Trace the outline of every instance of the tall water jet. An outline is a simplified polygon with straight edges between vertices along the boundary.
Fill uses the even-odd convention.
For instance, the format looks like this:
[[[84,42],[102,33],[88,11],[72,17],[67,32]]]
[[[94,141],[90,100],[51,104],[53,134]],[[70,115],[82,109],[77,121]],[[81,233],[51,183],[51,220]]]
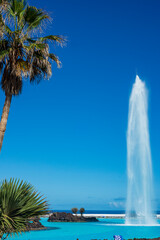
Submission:
[[[154,222],[153,216],[152,201],[152,165],[151,156],[149,135],[148,120],[148,105],[147,90],[144,82],[137,76],[133,86],[129,102],[128,128],[127,133],[127,157],[128,179],[127,206],[126,207],[126,224],[143,224],[152,225]]]

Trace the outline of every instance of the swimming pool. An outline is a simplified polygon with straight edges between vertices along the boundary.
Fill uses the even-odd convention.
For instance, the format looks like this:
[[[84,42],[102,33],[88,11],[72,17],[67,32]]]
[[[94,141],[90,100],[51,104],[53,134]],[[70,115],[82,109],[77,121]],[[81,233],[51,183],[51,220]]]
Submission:
[[[160,237],[160,225],[155,226],[129,226],[123,225],[125,220],[121,219],[100,219],[99,218],[100,222],[85,223],[54,223],[48,222],[46,221],[48,220],[43,218],[41,221],[43,225],[49,227],[49,230],[32,231],[30,232],[25,233],[18,237],[15,237],[14,240],[70,240],[88,240],[95,239],[102,240],[107,238],[108,239],[113,239],[113,235],[122,235],[124,239],[137,238],[153,238]],[[160,220],[159,223],[160,224]]]

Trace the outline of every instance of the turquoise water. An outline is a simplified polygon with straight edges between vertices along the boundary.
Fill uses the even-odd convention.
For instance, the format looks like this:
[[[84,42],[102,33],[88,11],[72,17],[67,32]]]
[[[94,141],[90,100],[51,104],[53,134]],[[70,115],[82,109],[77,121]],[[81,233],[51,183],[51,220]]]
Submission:
[[[77,238],[80,240],[88,240],[95,239],[102,240],[107,238],[108,239],[113,239],[113,235],[122,235],[124,239],[135,238],[153,238],[160,237],[160,225],[158,226],[129,226],[121,225],[125,222],[124,221],[123,219],[100,219],[99,218],[100,222],[90,223],[51,223],[47,222],[47,219],[42,219],[42,224],[50,228],[49,230],[33,231],[26,233],[25,233],[18,237],[15,237],[14,240],[70,240],[77,240]],[[111,225],[113,224],[119,224],[117,225]]]

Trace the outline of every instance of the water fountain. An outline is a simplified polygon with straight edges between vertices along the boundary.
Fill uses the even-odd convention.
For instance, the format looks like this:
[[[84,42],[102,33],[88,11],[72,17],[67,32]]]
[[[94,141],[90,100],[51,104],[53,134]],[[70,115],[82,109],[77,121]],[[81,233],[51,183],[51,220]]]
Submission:
[[[148,111],[147,90],[144,82],[137,76],[135,82],[133,86],[129,102],[128,128],[127,133],[127,157],[128,179],[127,206],[126,207],[126,224],[145,224],[150,225],[154,224],[153,212],[152,203],[152,166],[151,156],[149,135],[148,120]]]

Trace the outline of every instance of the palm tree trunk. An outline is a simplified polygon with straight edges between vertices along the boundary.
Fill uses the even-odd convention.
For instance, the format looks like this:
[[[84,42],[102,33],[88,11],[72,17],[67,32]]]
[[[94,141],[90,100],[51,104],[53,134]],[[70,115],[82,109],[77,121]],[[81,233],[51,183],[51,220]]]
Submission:
[[[2,114],[0,124],[0,152],[2,147],[3,141],[3,140],[6,129],[7,122],[10,108],[11,101],[12,99],[12,95],[6,94],[5,102],[4,105]]]

